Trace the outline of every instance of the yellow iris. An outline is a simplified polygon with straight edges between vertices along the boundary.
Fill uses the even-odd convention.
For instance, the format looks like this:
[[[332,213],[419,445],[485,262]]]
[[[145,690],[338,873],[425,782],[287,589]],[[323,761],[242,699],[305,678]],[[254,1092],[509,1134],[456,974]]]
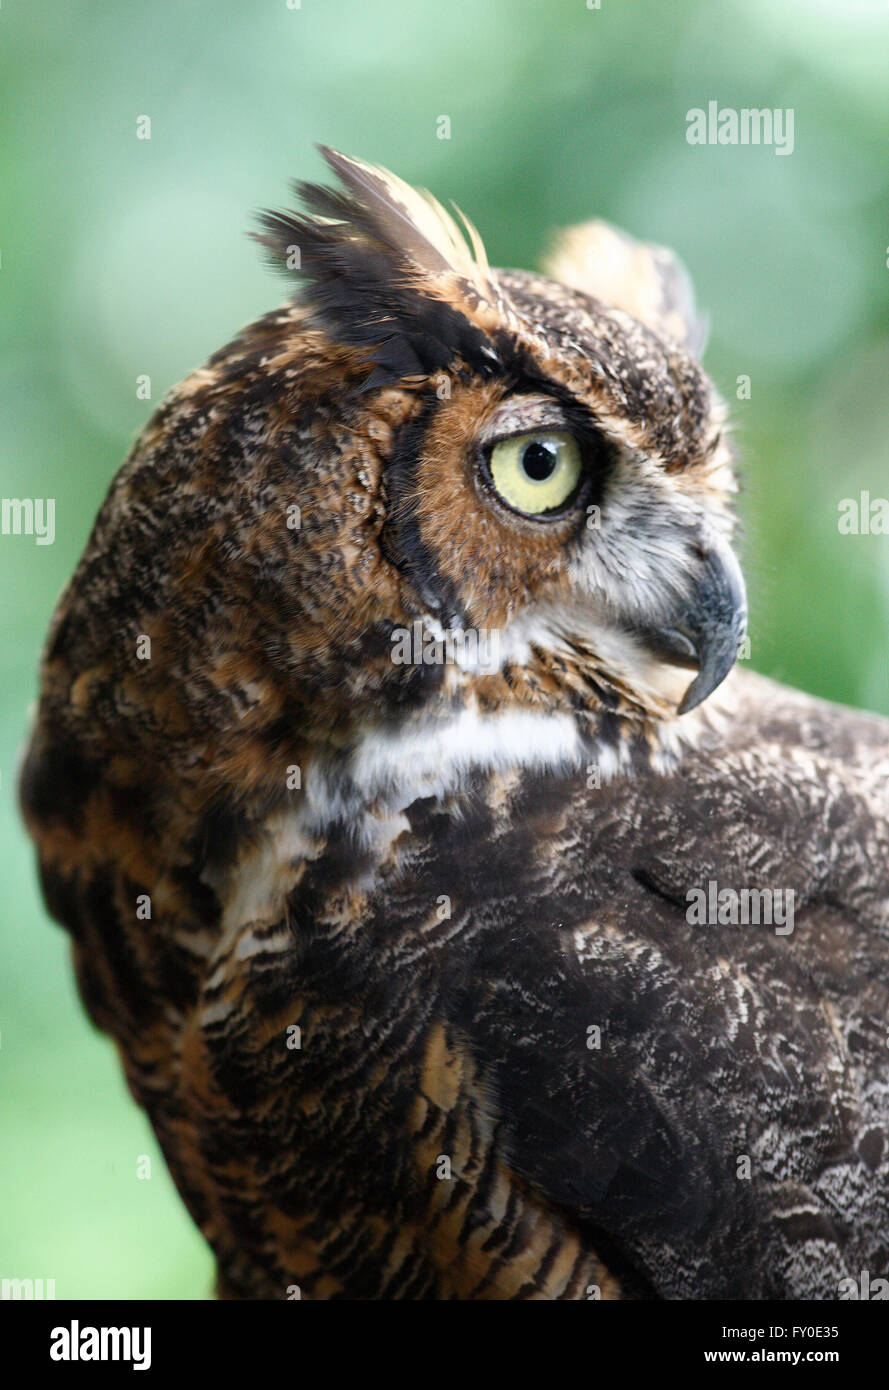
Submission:
[[[492,481],[497,494],[511,507],[532,517],[560,508],[577,487],[582,471],[581,453],[576,439],[568,432],[543,431],[511,437],[496,444],[491,452],[489,466]]]

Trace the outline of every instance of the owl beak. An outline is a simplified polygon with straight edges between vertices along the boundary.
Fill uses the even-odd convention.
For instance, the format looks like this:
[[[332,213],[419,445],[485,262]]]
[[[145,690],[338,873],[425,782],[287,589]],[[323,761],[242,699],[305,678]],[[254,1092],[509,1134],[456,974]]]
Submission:
[[[685,693],[677,711],[682,716],[702,703],[725,679],[735,662],[747,627],[746,589],[739,564],[730,545],[717,533],[709,531],[698,539],[700,568],[691,592],[669,625],[646,632],[646,641],[653,651],[671,664],[697,668],[697,674]]]

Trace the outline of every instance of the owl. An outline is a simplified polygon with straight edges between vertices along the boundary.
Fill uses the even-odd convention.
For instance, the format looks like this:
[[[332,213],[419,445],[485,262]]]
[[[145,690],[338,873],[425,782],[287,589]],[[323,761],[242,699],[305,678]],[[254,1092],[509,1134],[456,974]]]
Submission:
[[[383,169],[325,150],[337,187],[300,185],[301,213],[266,213],[258,238],[290,284],[286,303],[249,326],[165,398],[115,479],[50,627],[21,795],[49,911],[70,933],[78,983],[92,1021],[115,1040],[134,1098],[147,1112],[184,1203],[215,1253],[221,1298],[335,1300],[834,1299],[861,1269],[883,1272],[889,1248],[889,723],[799,695],[735,666],[746,629],[745,585],[735,552],[735,466],[723,407],[699,361],[704,332],[679,261],[596,221],[562,235],[541,274],[490,269],[476,229]]]

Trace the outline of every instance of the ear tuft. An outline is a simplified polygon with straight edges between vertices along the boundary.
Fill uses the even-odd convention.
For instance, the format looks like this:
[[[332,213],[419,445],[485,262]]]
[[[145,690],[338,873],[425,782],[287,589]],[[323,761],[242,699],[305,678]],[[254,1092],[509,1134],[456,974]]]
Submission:
[[[318,325],[337,343],[364,349],[375,368],[368,387],[429,376],[458,359],[490,372],[491,347],[487,335],[506,310],[492,281],[482,242],[472,225],[461,217],[466,237],[452,216],[429,194],[415,190],[388,171],[322,147],[322,154],[343,185],[343,191],[305,183],[294,186],[306,211],[302,213],[265,212],[260,219],[263,230],[256,238],[267,248],[274,266],[302,277],[302,297],[311,307]]]
[[[638,241],[603,221],[592,221],[567,229],[559,234],[553,250],[544,264],[544,271],[550,278],[599,300],[602,304],[625,311],[662,336],[674,339],[695,356],[699,356],[704,348],[707,332],[706,320],[697,314],[690,277],[679,259],[666,248]]]

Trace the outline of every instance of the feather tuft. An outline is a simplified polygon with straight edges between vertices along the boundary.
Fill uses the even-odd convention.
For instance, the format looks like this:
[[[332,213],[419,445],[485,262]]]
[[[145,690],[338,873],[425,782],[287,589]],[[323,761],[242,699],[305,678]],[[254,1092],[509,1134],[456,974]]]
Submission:
[[[260,217],[262,232],[256,235],[277,268],[301,277],[301,297],[309,305],[319,326],[337,343],[363,349],[375,369],[366,386],[374,387],[427,376],[462,361],[489,376],[496,353],[490,336],[511,319],[511,311],[491,275],[481,237],[470,221],[455,209],[457,221],[431,194],[415,189],[389,171],[322,147],[321,152],[343,187],[334,189],[311,183],[297,183],[294,188],[305,211],[298,213],[267,211]]]

